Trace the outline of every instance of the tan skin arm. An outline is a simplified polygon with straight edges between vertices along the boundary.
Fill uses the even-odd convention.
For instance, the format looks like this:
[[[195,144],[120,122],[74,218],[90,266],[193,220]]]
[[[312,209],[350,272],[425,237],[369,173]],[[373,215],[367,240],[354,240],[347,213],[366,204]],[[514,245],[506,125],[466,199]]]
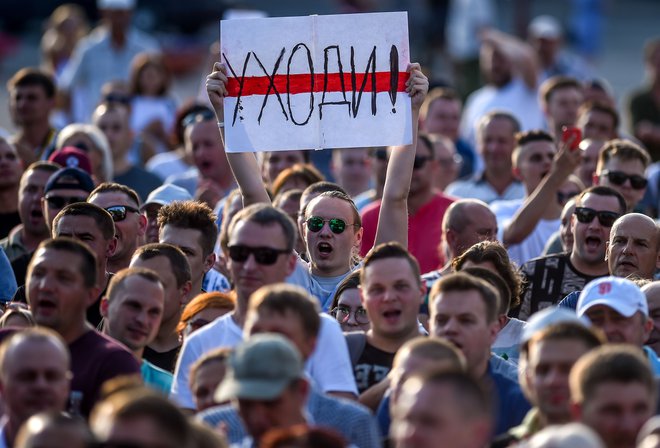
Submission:
[[[505,246],[521,243],[532,233],[546,210],[548,205],[556,203],[556,193],[570,175],[579,166],[582,155],[580,150],[570,151],[570,142],[561,142],[559,151],[555,157],[551,170],[534,191],[529,196],[510,222],[503,230],[503,242]]]
[[[271,203],[271,201],[261,177],[260,170],[255,154],[250,152],[234,153],[227,152],[226,155],[232,171],[242,195],[244,208],[255,203]],[[226,84],[228,80],[227,74],[227,70],[224,64],[216,62],[213,67],[213,72],[207,76],[206,84],[207,92],[217,118],[219,122],[224,122],[224,117],[223,100],[227,93]],[[224,145],[224,128],[221,128],[221,135]]]
[[[410,95],[412,102],[412,114],[413,136],[412,143],[406,146],[393,148],[390,156],[383,193],[375,241],[375,245],[391,241],[397,241],[407,248],[408,224],[408,216],[407,201],[413,170],[413,165],[416,151],[419,117],[419,110],[428,91],[428,80],[422,72],[419,64],[414,63],[407,66],[410,77],[406,83],[406,92]]]

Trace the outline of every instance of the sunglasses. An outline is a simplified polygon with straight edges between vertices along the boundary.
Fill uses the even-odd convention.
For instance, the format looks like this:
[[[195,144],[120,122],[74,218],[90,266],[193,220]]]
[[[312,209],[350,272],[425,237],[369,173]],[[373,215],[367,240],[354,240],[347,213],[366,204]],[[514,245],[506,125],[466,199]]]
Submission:
[[[355,321],[359,324],[368,324],[370,321],[367,313],[365,309],[361,306],[356,309],[354,313],[351,312],[350,308],[346,306],[340,305],[331,310],[331,315],[340,323],[346,323],[349,319],[351,314],[355,315]]]
[[[348,225],[354,226],[357,224],[348,224],[343,220],[338,218],[326,219],[316,216],[312,216],[306,220],[307,229],[315,233],[320,231],[323,227],[326,222],[327,222],[330,229],[334,234],[339,234],[343,233]]]
[[[109,212],[114,222],[120,222],[125,220],[128,212],[139,213],[139,210],[133,207],[125,205],[118,205],[114,206],[111,206],[104,209]]]
[[[207,121],[215,119],[215,115],[213,111],[209,110],[201,110],[199,111],[192,112],[184,116],[181,122],[184,128],[188,126],[193,123],[200,121]]]
[[[415,156],[413,164],[413,169],[416,170],[422,168],[426,163],[428,161],[431,159],[429,156]]]
[[[627,181],[625,180],[630,180],[630,184],[633,189],[640,190],[646,187],[649,181],[644,177],[639,175],[629,175],[623,172],[619,171],[608,171],[606,170],[601,172],[601,174],[607,176],[608,180],[613,184],[619,186],[623,185]]]
[[[277,249],[266,247],[251,247],[243,245],[233,245],[228,247],[229,252],[229,256],[233,261],[241,263],[246,262],[252,253],[256,262],[261,265],[273,265],[277,260],[280,254],[284,254],[291,253],[291,251],[284,249]]]
[[[44,198],[47,202],[48,206],[52,208],[61,209],[68,205],[76,203],[84,202],[88,199],[85,197],[71,197],[51,196],[47,196]]]
[[[614,223],[620,216],[620,214],[614,212],[608,211],[597,211],[593,209],[585,207],[576,207],[574,214],[580,223],[588,224],[592,222],[595,217],[597,217],[600,224],[605,227],[611,227]]]
[[[559,204],[564,204],[570,199],[574,197],[580,193],[580,192],[575,191],[571,192],[563,192],[559,191],[556,193],[557,199]]]

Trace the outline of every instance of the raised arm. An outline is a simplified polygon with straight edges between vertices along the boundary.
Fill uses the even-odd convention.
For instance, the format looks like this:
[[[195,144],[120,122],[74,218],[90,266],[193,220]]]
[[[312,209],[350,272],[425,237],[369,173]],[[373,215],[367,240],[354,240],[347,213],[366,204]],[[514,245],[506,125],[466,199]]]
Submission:
[[[261,172],[254,153],[248,152],[234,153],[236,152],[226,152],[226,156],[230,165],[232,172],[241,192],[244,208],[255,203],[270,203],[271,201],[261,177]],[[219,123],[224,123],[224,115],[223,100],[227,93],[226,84],[228,80],[227,75],[227,70],[224,64],[217,62],[214,65],[212,73],[207,76],[206,83],[207,92]],[[220,126],[220,132],[224,144],[224,127]]]
[[[482,32],[481,37],[483,43],[489,43],[498,49],[509,59],[512,69],[520,75],[529,89],[536,90],[537,86],[539,71],[539,66],[538,59],[533,49],[529,44],[514,36],[494,29],[489,29]]]
[[[412,111],[413,139],[410,145],[392,148],[391,152],[384,187],[375,240],[375,244],[393,241],[399,242],[407,248],[408,236],[408,216],[407,201],[412,175],[417,142],[419,115],[419,109],[428,91],[428,80],[422,72],[419,63],[409,64],[408,71],[411,75],[406,83],[406,90],[412,101]]]
[[[510,222],[503,230],[503,239],[502,243],[506,246],[513,244],[518,244],[525,240],[533,231],[547,209],[549,204],[557,204],[556,194],[570,174],[574,172],[581,160],[581,150],[571,151],[566,142],[560,142],[559,151],[555,157],[550,172],[545,176],[537,187],[529,196]]]

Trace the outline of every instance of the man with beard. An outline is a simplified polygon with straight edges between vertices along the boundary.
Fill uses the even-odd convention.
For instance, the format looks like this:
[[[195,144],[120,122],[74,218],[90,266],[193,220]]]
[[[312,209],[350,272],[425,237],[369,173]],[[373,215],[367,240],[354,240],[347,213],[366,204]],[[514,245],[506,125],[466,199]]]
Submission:
[[[524,320],[539,310],[557,303],[571,292],[580,290],[590,281],[598,277],[608,275],[609,271],[605,255],[610,230],[615,221],[627,210],[624,197],[610,187],[596,186],[585,190],[577,197],[575,210],[571,218],[571,226],[574,237],[573,249],[570,253],[553,254],[530,260],[523,265],[522,272],[526,280],[519,317]]]

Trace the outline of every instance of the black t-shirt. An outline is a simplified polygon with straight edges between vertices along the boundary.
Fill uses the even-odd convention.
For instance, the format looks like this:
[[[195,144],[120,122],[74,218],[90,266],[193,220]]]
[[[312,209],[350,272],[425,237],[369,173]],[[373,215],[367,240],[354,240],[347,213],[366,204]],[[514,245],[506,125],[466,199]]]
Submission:
[[[21,220],[17,210],[16,212],[6,213],[0,213],[0,239],[7,237],[10,231],[15,227],[20,224],[21,224]]]
[[[143,358],[155,365],[169,372],[174,373],[175,368],[180,346],[165,352],[158,352],[154,350],[147,346],[144,350],[143,354]]]
[[[587,283],[597,278],[580,272],[570,263],[570,253],[560,253],[537,258],[530,260],[524,264],[521,270],[524,277],[525,283],[519,316],[523,320],[527,320],[531,315],[540,310],[558,303],[571,292],[582,290]]]
[[[391,369],[395,353],[388,353],[373,346],[367,342],[362,353],[354,367],[354,374],[358,390],[360,394],[372,386],[385,378]]]

